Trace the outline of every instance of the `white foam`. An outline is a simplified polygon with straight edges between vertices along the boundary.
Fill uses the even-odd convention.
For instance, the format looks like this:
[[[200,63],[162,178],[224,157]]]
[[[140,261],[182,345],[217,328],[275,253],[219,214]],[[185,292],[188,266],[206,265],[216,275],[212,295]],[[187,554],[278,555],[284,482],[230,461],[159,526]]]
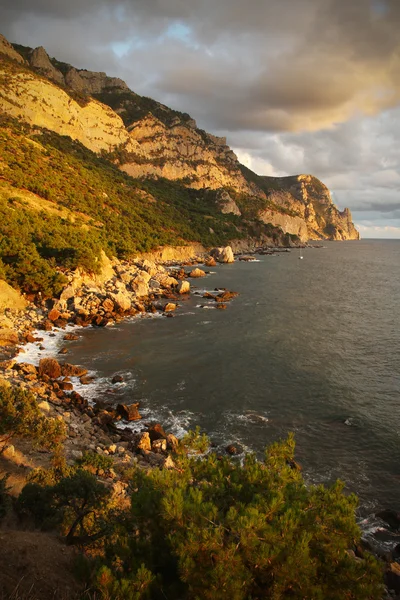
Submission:
[[[21,346],[22,350],[16,357],[15,360],[19,363],[24,362],[38,366],[41,358],[53,358],[65,344],[65,340],[62,340],[66,333],[70,333],[79,328],[77,326],[67,325],[66,329],[60,329],[56,328],[52,331],[48,331],[35,330],[32,334],[34,337],[43,338],[43,341],[39,342],[31,342]],[[44,349],[40,349],[41,345]]]

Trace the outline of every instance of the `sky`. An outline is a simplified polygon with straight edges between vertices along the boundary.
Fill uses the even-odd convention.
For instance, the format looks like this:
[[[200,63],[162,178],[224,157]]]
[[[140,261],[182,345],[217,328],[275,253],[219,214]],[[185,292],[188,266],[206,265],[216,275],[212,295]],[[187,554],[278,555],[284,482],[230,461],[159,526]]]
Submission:
[[[400,238],[400,0],[0,0],[0,32],[10,41],[33,47],[44,46],[50,55],[80,68],[105,72],[122,78],[134,92],[154,98],[173,108],[189,113],[201,128],[218,135],[224,135],[241,161],[259,174],[279,176],[303,173],[312,173],[328,186],[339,209],[349,207],[362,237]]]

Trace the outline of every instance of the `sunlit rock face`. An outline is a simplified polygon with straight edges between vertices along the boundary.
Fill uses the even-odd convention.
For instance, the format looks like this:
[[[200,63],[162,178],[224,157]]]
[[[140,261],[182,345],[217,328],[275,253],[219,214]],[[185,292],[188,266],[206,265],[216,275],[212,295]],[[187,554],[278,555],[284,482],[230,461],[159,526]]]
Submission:
[[[0,110],[31,124],[43,127],[76,140],[94,152],[110,152],[110,157],[123,171],[136,178],[165,178],[194,189],[210,191],[217,210],[246,219],[254,219],[280,227],[286,233],[298,236],[302,242],[311,239],[330,239],[337,240],[360,239],[349,210],[339,211],[333,203],[328,188],[311,174],[279,178],[259,176],[242,166],[224,138],[215,136],[200,129],[188,114],[175,111],[151,99],[138,96],[121,80],[102,73],[78,69],[50,58],[42,46],[33,50],[25,49],[23,58],[4,37],[0,36],[0,80],[2,91],[0,98]]]

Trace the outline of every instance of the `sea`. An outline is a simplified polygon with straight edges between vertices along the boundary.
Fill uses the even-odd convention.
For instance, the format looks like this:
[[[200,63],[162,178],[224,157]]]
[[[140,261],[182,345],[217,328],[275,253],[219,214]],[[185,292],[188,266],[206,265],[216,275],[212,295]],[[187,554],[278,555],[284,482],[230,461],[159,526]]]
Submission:
[[[96,378],[93,384],[78,389],[83,395],[113,403],[139,401],[144,422],[156,421],[178,436],[197,426],[207,433],[219,452],[231,443],[244,452],[255,452],[261,459],[267,445],[294,432],[296,443],[296,458],[308,483],[329,485],[337,479],[344,481],[346,492],[355,492],[360,498],[359,519],[366,532],[379,530],[381,524],[375,520],[374,513],[383,508],[400,509],[400,240],[363,240],[348,242],[324,242],[322,247],[304,248],[302,261],[298,249],[269,256],[258,256],[256,261],[220,265],[212,268],[205,278],[191,280],[193,292],[189,299],[182,299],[173,317],[133,318],[110,327],[80,329],[78,341],[67,342],[53,341],[68,347],[67,362],[86,366]],[[217,288],[226,288],[240,293],[224,310],[216,310],[215,302],[203,298],[204,291],[212,292]],[[123,382],[112,385],[111,380],[116,373],[123,377]],[[392,544],[400,539],[388,534],[383,541]],[[132,425],[140,430],[142,422]]]

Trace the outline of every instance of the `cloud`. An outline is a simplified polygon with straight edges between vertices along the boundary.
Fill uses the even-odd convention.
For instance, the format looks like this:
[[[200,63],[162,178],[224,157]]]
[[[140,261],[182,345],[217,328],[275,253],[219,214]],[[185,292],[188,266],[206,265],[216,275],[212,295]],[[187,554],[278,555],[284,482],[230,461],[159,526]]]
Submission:
[[[1,31],[9,40],[31,46],[43,45],[51,55],[78,67],[104,71],[124,79],[132,89],[192,115],[201,127],[227,137],[229,143],[245,163],[261,174],[312,173],[327,183],[340,207],[349,206],[360,223],[369,219],[396,221],[399,198],[400,163],[397,140],[400,136],[400,2],[395,0],[247,0],[132,0],[4,0],[0,0]]]

